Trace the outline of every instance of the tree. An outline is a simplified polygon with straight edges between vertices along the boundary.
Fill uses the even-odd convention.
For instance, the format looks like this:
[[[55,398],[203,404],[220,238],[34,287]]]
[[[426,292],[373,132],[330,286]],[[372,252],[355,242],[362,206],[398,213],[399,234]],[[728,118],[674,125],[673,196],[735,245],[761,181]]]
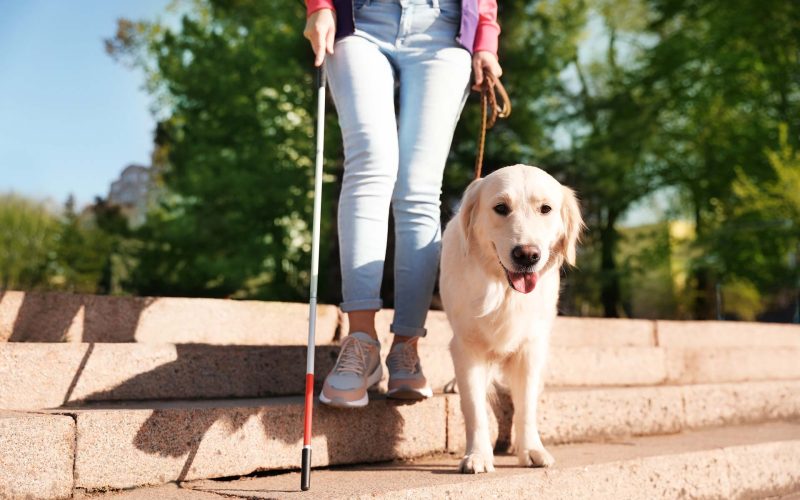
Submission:
[[[55,276],[50,281],[50,287],[54,289],[83,293],[108,293],[108,288],[110,259],[115,247],[115,237],[99,228],[93,214],[89,212],[80,214],[76,212],[74,196],[70,195],[65,203],[64,211],[56,239],[54,257],[51,263]]]
[[[0,195],[0,290],[47,288],[52,273],[48,265],[55,254],[55,250],[59,226],[57,217],[49,211],[41,204],[14,194]]]
[[[674,211],[695,221],[691,285],[696,318],[711,317],[714,285],[742,262],[724,233],[747,218],[768,217],[764,210],[746,216],[736,210],[745,183],[773,185],[781,174],[762,152],[778,143],[779,123],[787,124],[786,144],[797,150],[800,125],[800,4],[787,0],[529,0],[501,1],[501,56],[514,113],[489,133],[484,172],[515,163],[538,164],[578,191],[589,227],[576,272],[568,274],[565,310],[631,315],[625,299],[631,275],[648,260],[620,255],[620,222],[636,203],[652,192],[667,188],[679,193]],[[291,300],[305,295],[312,184],[312,93],[307,42],[300,35],[304,14],[301,3],[274,4],[252,0],[195,0],[175,29],[161,24],[123,21],[107,48],[114,57],[145,72],[159,122],[153,163],[162,191],[147,223],[132,236],[136,266],[128,284],[138,293],[225,296]],[[326,157],[323,233],[322,275],[321,296],[330,302],[338,298],[335,223],[336,196],[341,176],[340,138],[329,106]],[[472,174],[479,111],[474,94],[463,113],[445,174],[443,218],[445,222]],[[788,248],[776,225],[773,248],[758,251],[775,257]],[[776,266],[758,284],[762,293],[780,273]],[[383,285],[391,287],[391,272],[387,272]],[[668,233],[664,248],[658,250],[670,254]]]
[[[73,195],[67,198],[62,215],[51,212],[44,204],[12,194],[0,197],[0,289],[39,290],[57,290],[87,293],[106,293],[110,260],[114,251],[116,238],[96,222],[101,220],[89,212],[77,213]],[[110,214],[103,217],[106,222],[114,217]]]
[[[754,284],[761,290],[788,288],[797,288],[800,283],[800,271],[797,260],[800,249],[800,152],[789,144],[788,126],[781,125],[778,147],[765,153],[774,176],[772,180],[763,183],[740,167],[736,169],[736,177],[732,184],[732,191],[735,202],[728,207],[715,231],[715,237],[722,267],[721,271],[726,278],[742,279]]]
[[[576,121],[572,140],[576,169],[576,181],[585,191],[588,220],[597,233],[595,242],[599,249],[599,267],[600,299],[605,317],[619,317],[622,304],[621,279],[625,272],[618,261],[620,235],[617,227],[622,217],[635,202],[649,194],[658,186],[656,166],[649,154],[649,144],[655,132],[653,118],[658,102],[653,95],[643,90],[639,73],[642,55],[648,47],[640,38],[649,14],[645,5],[637,0],[615,1],[602,0],[593,4],[594,19],[604,26],[605,44],[604,57],[593,60],[584,66],[576,53],[573,63],[579,84],[578,91],[573,97]]]
[[[304,11],[300,3],[273,3],[250,0],[195,1],[193,10],[184,15],[179,28],[173,29],[154,23],[120,22],[117,36],[107,44],[111,54],[146,72],[158,115],[163,117],[159,126],[159,147],[166,159],[160,173],[166,191],[158,207],[149,214],[147,222],[135,235],[143,241],[135,256],[139,262],[129,283],[140,294],[230,296],[288,300],[303,298],[307,281],[313,174],[313,125],[309,110],[313,99],[307,42],[300,36]],[[326,192],[324,211],[331,211],[331,195]],[[330,231],[330,218],[325,216],[324,239]],[[334,156],[337,148],[327,149]]]
[[[788,123],[791,130],[796,130],[800,113],[800,45],[800,6],[795,2],[783,0],[756,1],[752,0],[653,0],[649,2],[654,15],[647,30],[659,41],[648,53],[643,78],[653,93],[662,96],[663,104],[655,120],[659,131],[653,154],[661,165],[663,184],[678,186],[685,212],[694,220],[697,235],[695,257],[693,263],[694,313],[697,318],[712,318],[714,285],[726,265],[719,260],[728,254],[716,229],[724,213],[737,202],[732,188],[737,177],[735,167],[739,165],[745,175],[762,182],[769,181],[773,174],[762,152],[766,146],[777,142],[779,122]]]

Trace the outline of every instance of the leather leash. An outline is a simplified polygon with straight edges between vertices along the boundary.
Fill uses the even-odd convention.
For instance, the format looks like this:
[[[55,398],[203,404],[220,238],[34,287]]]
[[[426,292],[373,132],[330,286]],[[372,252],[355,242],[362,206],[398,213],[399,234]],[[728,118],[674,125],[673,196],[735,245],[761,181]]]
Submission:
[[[478,148],[475,165],[475,179],[479,179],[481,176],[484,152],[486,131],[492,128],[498,118],[507,118],[511,112],[511,102],[505,89],[499,79],[488,73],[485,73],[484,79],[481,90],[481,127],[478,142]],[[498,107],[496,92],[499,92],[502,101]]]

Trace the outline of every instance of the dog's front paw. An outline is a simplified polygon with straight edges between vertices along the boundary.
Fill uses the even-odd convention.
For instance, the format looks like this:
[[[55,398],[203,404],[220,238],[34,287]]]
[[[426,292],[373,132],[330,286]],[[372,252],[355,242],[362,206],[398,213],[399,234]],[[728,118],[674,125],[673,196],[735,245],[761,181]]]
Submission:
[[[518,457],[520,465],[530,467],[550,467],[555,463],[555,459],[548,451],[543,448],[538,449],[525,449],[518,451]]]
[[[494,472],[493,457],[484,455],[479,453],[473,453],[465,456],[460,462],[459,471],[465,474],[473,474],[489,472]]]

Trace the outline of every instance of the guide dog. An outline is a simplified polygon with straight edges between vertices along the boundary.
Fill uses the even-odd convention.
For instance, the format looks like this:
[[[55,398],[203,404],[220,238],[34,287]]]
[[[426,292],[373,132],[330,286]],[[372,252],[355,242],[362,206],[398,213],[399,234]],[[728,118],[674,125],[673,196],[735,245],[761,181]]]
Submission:
[[[548,468],[555,460],[542,444],[537,426],[537,408],[552,327],[557,311],[561,265],[566,263],[574,266],[577,246],[583,223],[575,193],[538,167],[515,165],[500,169],[482,179],[474,180],[465,191],[459,211],[445,229],[442,240],[440,291],[442,302],[454,334],[450,345],[465,422],[467,447],[459,468],[462,473],[493,472],[493,448],[490,440],[487,410],[487,392],[494,373],[500,371],[510,390],[515,411],[513,421],[515,451],[521,465]]]

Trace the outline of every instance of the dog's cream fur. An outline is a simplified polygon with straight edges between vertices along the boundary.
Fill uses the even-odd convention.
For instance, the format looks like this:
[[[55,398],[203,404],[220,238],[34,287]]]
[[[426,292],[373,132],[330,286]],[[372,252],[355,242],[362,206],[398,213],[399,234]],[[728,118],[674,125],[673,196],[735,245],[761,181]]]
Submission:
[[[447,227],[443,235],[440,286],[441,299],[455,336],[450,344],[466,427],[467,450],[460,466],[462,473],[493,472],[493,448],[490,440],[487,407],[487,389],[494,369],[499,369],[510,389],[514,407],[514,448],[522,465],[547,467],[554,463],[554,458],[544,449],[537,427],[537,407],[552,326],[557,313],[560,268],[563,263],[574,264],[576,246],[583,224],[575,194],[541,169],[524,165],[517,165],[500,169],[483,179],[472,181],[464,195],[460,211]],[[542,256],[532,270],[539,276],[535,288],[525,295],[510,287],[505,269],[517,270],[511,254],[515,245],[538,245]],[[508,215],[497,214],[493,208],[503,202],[511,209]],[[550,213],[543,213],[543,204],[551,207]]]

